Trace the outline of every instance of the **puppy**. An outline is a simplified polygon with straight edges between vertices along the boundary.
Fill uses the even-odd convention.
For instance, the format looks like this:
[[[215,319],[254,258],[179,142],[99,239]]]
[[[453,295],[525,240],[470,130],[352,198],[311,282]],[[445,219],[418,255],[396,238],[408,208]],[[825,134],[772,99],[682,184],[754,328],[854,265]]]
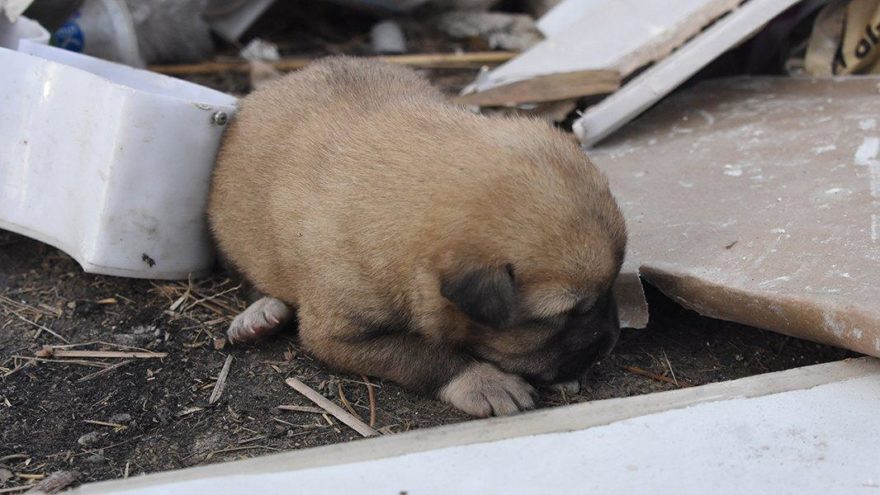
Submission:
[[[577,380],[591,363],[609,353],[620,333],[616,305],[610,291],[625,255],[625,224],[603,176],[563,133],[533,119],[480,117],[452,104],[413,71],[389,64],[345,57],[323,59],[263,87],[242,100],[240,111],[229,127],[218,158],[208,208],[210,224],[222,255],[264,296],[233,321],[228,333],[231,341],[244,341],[266,334],[297,315],[301,342],[314,356],[338,370],[380,377],[437,397],[473,416],[506,415],[534,407],[534,384]]]

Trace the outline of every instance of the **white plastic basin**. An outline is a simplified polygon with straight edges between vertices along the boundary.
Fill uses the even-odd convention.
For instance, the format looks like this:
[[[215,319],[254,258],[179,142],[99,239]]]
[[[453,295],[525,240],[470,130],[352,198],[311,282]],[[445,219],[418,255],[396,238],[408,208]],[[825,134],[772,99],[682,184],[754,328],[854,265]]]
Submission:
[[[0,227],[46,242],[73,256],[86,272],[139,278],[176,279],[209,271],[215,259],[204,213],[211,171],[225,124],[237,109],[235,97],[190,83],[22,39],[17,51],[0,47]]]

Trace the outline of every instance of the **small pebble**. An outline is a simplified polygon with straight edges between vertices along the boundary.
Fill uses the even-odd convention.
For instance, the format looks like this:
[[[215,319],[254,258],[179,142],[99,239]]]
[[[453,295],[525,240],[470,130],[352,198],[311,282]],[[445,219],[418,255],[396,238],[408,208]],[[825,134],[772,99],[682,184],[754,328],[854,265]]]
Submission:
[[[214,337],[213,342],[213,346],[215,350],[221,350],[226,346],[227,342],[227,341],[226,337]]]
[[[85,458],[85,462],[92,464],[102,464],[106,462],[106,459],[103,455],[99,454],[94,454]]]
[[[101,432],[96,431],[92,431],[81,436],[77,441],[78,444],[82,446],[88,446],[93,444],[97,442],[102,436]]]
[[[122,424],[126,424],[131,421],[132,418],[130,414],[126,413],[118,413],[111,416],[108,421],[112,423]]]

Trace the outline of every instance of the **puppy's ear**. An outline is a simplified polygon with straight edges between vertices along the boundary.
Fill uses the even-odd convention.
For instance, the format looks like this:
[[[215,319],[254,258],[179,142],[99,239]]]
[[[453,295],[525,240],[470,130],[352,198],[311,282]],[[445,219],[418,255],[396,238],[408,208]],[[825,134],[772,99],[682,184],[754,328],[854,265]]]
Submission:
[[[455,304],[457,308],[476,322],[497,328],[502,326],[511,319],[514,313],[516,302],[516,290],[514,284],[512,265],[485,267],[459,273],[443,280],[441,289],[442,295]]]

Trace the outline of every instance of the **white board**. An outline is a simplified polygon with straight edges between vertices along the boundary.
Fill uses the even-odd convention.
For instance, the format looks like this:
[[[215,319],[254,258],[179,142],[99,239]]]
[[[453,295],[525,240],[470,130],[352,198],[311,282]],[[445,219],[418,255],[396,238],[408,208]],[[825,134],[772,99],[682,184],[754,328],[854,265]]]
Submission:
[[[551,29],[561,30],[519,56],[485,75],[474,86],[477,92],[482,92],[519,81],[555,74],[581,73],[595,71],[615,71],[625,77],[642,66],[661,59],[720,16],[737,6],[741,0],[620,0],[588,1],[579,0],[573,7],[566,7],[568,2],[560,5],[562,20],[570,19],[567,27],[551,23]],[[576,18],[574,12],[566,13],[566,9],[579,12]]]
[[[610,134],[661,99],[717,57],[753,34],[776,16],[801,0],[749,0],[740,8],[720,20],[666,58],[646,70],[625,85],[619,90],[585,112],[573,125],[573,131],[584,145],[591,146]]]

